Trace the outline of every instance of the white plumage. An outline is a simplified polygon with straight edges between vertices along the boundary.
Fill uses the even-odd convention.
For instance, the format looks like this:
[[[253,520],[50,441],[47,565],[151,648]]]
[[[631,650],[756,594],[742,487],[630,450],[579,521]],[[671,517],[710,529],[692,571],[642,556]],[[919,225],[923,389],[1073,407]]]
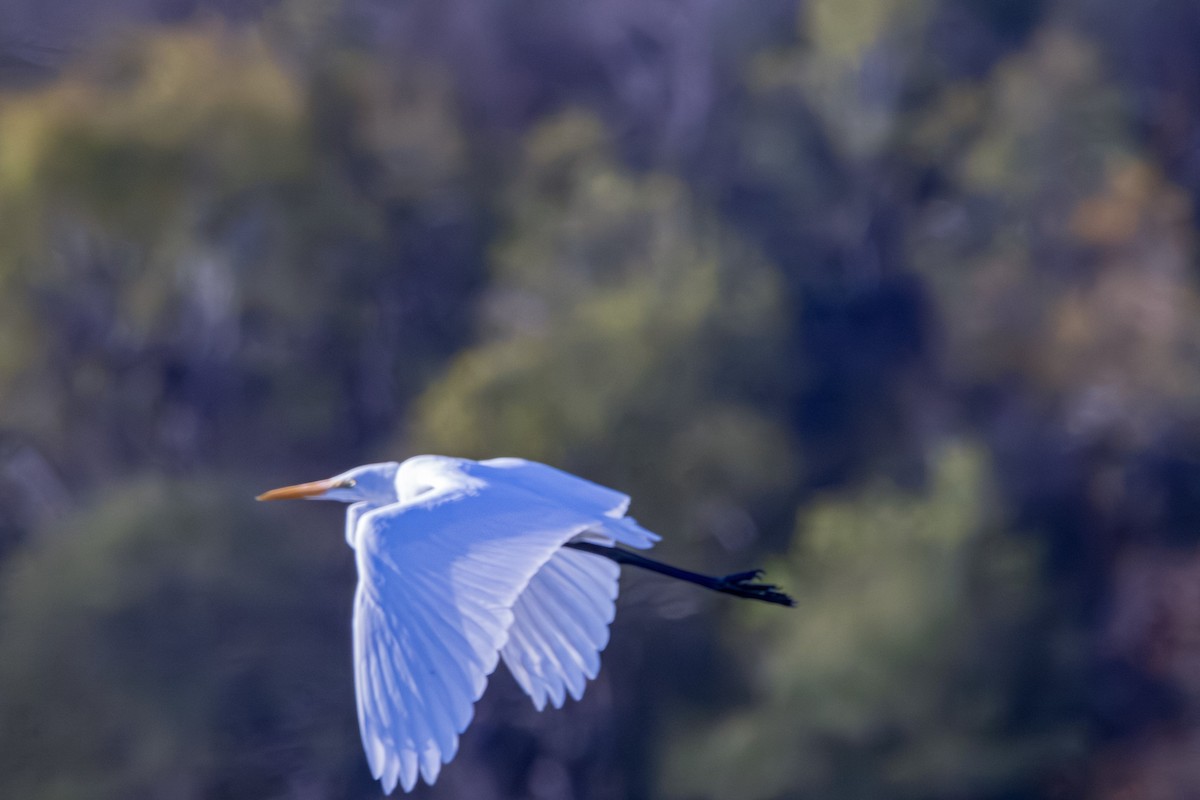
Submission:
[[[403,462],[363,466],[329,480],[271,491],[260,499],[303,497],[349,502],[346,535],[356,554],[359,578],[353,613],[355,676],[360,731],[371,771],[389,794],[398,785],[408,792],[421,776],[430,785],[457,752],[459,737],[471,721],[474,706],[501,658],[538,709],[582,697],[587,681],[596,677],[615,611],[619,565],[603,557],[563,546],[579,542],[649,548],[660,538],[625,516],[629,497],[544,465],[510,457],[483,461],[420,455]]]

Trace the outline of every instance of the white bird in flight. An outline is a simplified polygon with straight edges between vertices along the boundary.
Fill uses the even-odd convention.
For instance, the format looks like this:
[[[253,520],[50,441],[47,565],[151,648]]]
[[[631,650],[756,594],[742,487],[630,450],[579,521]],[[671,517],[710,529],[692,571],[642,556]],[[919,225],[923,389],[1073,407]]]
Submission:
[[[426,455],[403,461],[360,466],[329,479],[271,490],[257,497],[260,501],[302,498],[348,502],[344,536],[355,552],[359,578],[353,610],[353,643],[358,720],[369,767],[385,792],[413,789],[420,775],[431,786],[456,753],[461,735],[500,658],[537,708],[562,706],[566,695],[581,699],[587,681],[596,677],[614,613],[620,564],[635,565],[721,592],[791,606],[791,598],[767,584],[755,583],[759,570],[715,578],[682,570],[615,546],[648,549],[661,538],[625,515],[630,497],[545,465],[512,457],[482,461]]]

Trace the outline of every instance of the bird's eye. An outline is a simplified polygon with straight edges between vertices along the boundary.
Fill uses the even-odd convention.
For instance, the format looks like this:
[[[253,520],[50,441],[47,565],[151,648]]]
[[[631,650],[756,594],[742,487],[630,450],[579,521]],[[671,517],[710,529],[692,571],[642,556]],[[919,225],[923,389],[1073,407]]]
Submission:
[[[341,488],[354,488],[356,485],[356,480],[351,478],[352,479],[346,479],[340,483]]]

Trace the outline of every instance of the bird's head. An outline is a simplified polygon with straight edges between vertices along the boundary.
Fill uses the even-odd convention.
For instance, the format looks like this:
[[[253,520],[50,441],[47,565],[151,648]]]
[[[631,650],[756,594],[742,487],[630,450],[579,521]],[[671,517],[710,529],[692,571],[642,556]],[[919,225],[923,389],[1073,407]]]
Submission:
[[[361,466],[327,479],[274,489],[259,495],[256,499],[262,501],[293,499],[329,500],[350,503],[366,500],[381,503],[395,502],[397,495],[395,480],[399,465],[395,461]]]

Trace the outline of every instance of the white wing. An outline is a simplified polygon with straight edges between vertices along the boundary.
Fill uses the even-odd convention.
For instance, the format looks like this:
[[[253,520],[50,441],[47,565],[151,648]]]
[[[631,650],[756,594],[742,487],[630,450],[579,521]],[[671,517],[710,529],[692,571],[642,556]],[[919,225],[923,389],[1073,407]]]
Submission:
[[[609,545],[616,542],[640,549],[651,548],[661,537],[640,527],[632,518],[624,516],[631,499],[624,494],[546,465],[517,458],[497,458],[479,462],[472,466],[472,474],[497,478],[544,498],[549,498],[585,512],[600,515],[603,521],[585,539]]]
[[[562,503],[608,516],[617,517],[624,515],[631,501],[627,495],[541,463],[513,457],[505,457],[481,461],[469,467],[473,474],[500,474],[507,483],[520,486],[542,497],[551,497]]]
[[[501,652],[507,666],[517,682],[531,698],[538,710],[543,709],[548,698],[555,708],[561,707],[567,693],[577,700],[581,698],[587,680],[595,678],[600,668],[599,654],[609,641],[609,625],[614,617],[620,567],[604,557],[570,549],[561,549],[537,573],[516,601],[510,635]]]
[[[533,577],[514,605],[514,621],[501,655],[516,680],[540,711],[549,700],[555,708],[561,707],[568,692],[576,701],[582,697],[587,681],[596,677],[600,666],[599,655],[609,640],[608,626],[614,618],[620,568],[616,563],[596,555],[570,549],[557,551]],[[601,515],[601,522],[576,538],[608,545],[617,542],[639,548],[650,548],[660,538],[624,515],[631,499],[626,495],[540,463],[514,458],[485,460],[471,470],[474,475],[503,476],[504,481],[541,496]]]
[[[370,768],[388,793],[399,783],[406,791],[415,785],[418,773],[430,784],[457,750],[458,736],[468,724],[513,623],[513,605],[537,572],[567,540],[608,520],[590,508],[577,508],[542,497],[517,482],[506,482],[502,469],[482,469],[470,462],[460,462],[458,472],[443,466],[432,491],[412,501],[387,506],[362,516],[355,539],[360,578],[354,613],[354,653],[360,729]]]

